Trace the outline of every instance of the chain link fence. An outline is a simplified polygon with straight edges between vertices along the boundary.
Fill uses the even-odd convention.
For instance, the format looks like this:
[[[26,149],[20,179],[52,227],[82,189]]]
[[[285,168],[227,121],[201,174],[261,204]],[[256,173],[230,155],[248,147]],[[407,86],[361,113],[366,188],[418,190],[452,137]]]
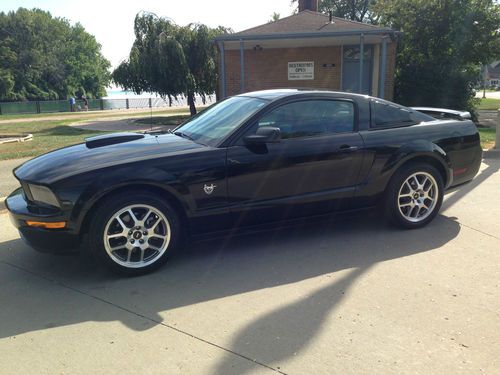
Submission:
[[[15,102],[0,102],[0,115],[36,114],[40,113],[71,112],[72,110],[69,100],[59,100],[57,101],[37,101]],[[132,109],[151,108],[169,107],[169,103],[161,98],[128,98],[124,99],[88,99],[88,111]],[[84,102],[77,99],[73,111],[81,111],[85,110]],[[186,106],[186,101],[181,99],[172,101],[172,106]],[[207,96],[207,103],[215,102],[215,95]],[[197,98],[197,103],[201,103],[201,98]]]

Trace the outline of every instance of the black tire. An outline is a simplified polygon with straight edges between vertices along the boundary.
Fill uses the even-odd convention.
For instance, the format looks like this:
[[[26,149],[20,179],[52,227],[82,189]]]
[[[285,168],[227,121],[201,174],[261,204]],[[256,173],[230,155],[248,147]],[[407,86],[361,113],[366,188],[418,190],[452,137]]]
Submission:
[[[403,166],[395,172],[388,185],[385,194],[384,205],[386,216],[390,223],[400,228],[411,229],[421,228],[431,222],[437,215],[441,207],[444,194],[444,188],[443,177],[435,167],[424,163],[411,163]],[[430,204],[431,200],[420,197],[414,201],[415,196],[400,199],[399,194],[412,193],[409,186],[403,187],[406,181],[415,174],[423,178],[429,175],[435,180],[429,179],[429,183],[435,183],[435,203]],[[417,213],[422,212],[421,220],[417,217],[411,219],[407,216],[410,209],[417,210]],[[419,206],[411,206],[415,202],[422,203],[429,206],[429,210],[422,209],[418,212]],[[400,203],[409,205],[409,207],[400,208]],[[412,211],[412,215],[416,211]]]
[[[181,242],[181,225],[179,216],[175,210],[170,204],[151,192],[139,191],[131,191],[112,196],[101,204],[92,215],[89,231],[89,243],[92,254],[98,261],[114,272],[122,275],[133,276],[142,275],[154,271],[164,264],[168,257]],[[137,246],[147,247],[150,242],[156,246],[164,249],[160,252],[153,248],[141,249],[137,247],[130,251],[132,255],[128,255],[129,250],[125,248],[117,251],[109,251],[111,239],[105,236],[111,233],[114,226],[120,232],[122,227],[115,217],[120,211],[131,206],[132,213],[138,219],[142,213],[146,216],[147,210],[151,210],[147,218],[142,218],[145,222],[144,227],[127,226],[134,223],[132,216],[125,212],[119,216],[123,224],[128,227],[123,229],[124,234],[115,240],[123,242],[128,246],[132,246],[130,242],[136,242]],[[159,230],[165,232],[158,234],[168,236],[168,243],[165,247],[166,240],[159,245],[160,238],[153,238]],[[149,234],[149,236],[143,236],[141,246],[139,244],[140,239],[135,240],[135,235],[139,236],[137,232]],[[147,228],[148,223],[155,223],[155,217],[160,221],[156,228]],[[134,264],[136,258],[141,256],[141,252],[145,260],[141,258]],[[159,253],[154,255],[155,251]]]

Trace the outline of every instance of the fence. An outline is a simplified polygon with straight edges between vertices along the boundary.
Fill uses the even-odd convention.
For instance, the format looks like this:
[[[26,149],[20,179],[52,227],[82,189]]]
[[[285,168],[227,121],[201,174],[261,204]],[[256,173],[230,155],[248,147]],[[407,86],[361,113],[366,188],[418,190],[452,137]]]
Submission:
[[[15,102],[0,102],[0,115],[33,114],[42,113],[65,112],[71,112],[71,107],[68,100],[61,100],[57,101],[37,101]],[[170,103],[160,98],[129,98],[125,99],[89,99],[88,111],[105,110],[132,109],[149,108],[168,107]],[[83,101],[77,99],[75,107],[75,111],[79,111],[84,109]],[[181,106],[186,105],[185,100],[174,100],[172,106]],[[208,96],[207,101],[211,102],[215,99],[213,96]],[[197,103],[202,102],[199,99]]]

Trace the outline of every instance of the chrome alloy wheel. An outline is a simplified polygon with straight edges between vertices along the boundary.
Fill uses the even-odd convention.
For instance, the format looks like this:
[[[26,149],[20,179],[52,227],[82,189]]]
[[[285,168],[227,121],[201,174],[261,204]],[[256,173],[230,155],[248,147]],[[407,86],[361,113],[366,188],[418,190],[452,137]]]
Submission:
[[[128,206],[118,211],[110,218],[106,225],[104,232],[104,242],[105,250],[113,261],[122,266],[130,268],[140,268],[148,266],[158,260],[166,251],[169,245],[171,236],[171,231],[169,221],[162,212],[152,206],[146,205],[138,204]]]
[[[398,194],[398,206],[400,212],[406,220],[416,223],[426,219],[433,211],[437,203],[439,191],[436,181],[432,175],[426,172],[416,172],[408,177],[403,183]]]

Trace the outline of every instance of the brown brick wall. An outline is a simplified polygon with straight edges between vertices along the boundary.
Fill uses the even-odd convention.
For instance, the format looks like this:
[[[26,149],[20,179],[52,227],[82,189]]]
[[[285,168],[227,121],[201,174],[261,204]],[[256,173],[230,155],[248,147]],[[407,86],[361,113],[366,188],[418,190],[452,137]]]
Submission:
[[[326,47],[289,48],[254,50],[245,50],[245,92],[268,89],[292,87],[302,87],[341,90],[341,46],[336,46]],[[227,96],[235,95],[240,93],[240,50],[226,50],[225,54],[226,74],[226,92]],[[297,62],[300,61],[315,61],[315,80],[288,80],[288,62]],[[388,54],[387,59],[385,90],[385,99],[392,100],[394,89],[394,78],[396,43],[389,43],[387,47]],[[336,66],[323,68],[323,64],[332,64]]]
[[[340,89],[340,81],[341,51],[339,46],[323,47],[265,49],[260,51],[252,50],[245,50],[245,91],[252,91],[266,89],[290,87],[304,87],[334,89]],[[226,54],[226,87],[228,96],[240,93],[240,50],[228,50]],[[297,62],[300,61],[315,61],[314,80],[288,80],[288,62]],[[322,68],[324,63],[333,63],[336,67]]]

